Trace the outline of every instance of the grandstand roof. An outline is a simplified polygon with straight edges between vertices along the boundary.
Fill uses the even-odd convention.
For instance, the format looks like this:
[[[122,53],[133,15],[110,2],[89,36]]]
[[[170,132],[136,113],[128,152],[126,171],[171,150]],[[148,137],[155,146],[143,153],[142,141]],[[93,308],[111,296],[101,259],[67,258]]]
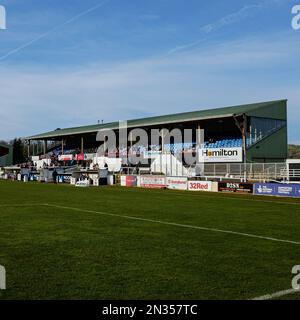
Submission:
[[[5,142],[4,141],[0,141],[0,148],[10,148],[11,146]]]
[[[266,108],[278,103],[286,102],[288,100],[279,100],[275,101],[271,101],[251,104],[233,106],[220,108],[203,110],[181,113],[159,116],[137,119],[127,121],[127,127],[132,128],[160,125],[165,125],[175,123],[189,122],[193,121],[226,117],[230,117],[236,115],[246,114]],[[98,132],[99,130],[108,129],[114,130],[119,128],[119,122],[112,122],[110,123],[84,126],[60,129],[32,136],[25,138],[28,140],[37,140],[52,139],[69,136]]]

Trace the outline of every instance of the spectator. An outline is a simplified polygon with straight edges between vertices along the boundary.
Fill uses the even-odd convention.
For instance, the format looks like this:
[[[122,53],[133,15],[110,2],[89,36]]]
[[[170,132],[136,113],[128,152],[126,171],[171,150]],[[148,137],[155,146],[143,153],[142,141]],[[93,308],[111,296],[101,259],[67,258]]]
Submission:
[[[55,168],[52,174],[53,180],[53,181],[56,185],[57,182],[57,178],[58,174]]]

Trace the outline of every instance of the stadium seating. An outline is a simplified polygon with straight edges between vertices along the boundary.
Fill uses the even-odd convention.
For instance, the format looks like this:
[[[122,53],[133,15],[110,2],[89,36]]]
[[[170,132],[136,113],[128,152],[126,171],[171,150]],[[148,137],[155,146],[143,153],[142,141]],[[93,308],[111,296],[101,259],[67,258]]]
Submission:
[[[205,141],[204,148],[231,148],[242,147],[242,139],[238,139],[232,138],[234,139],[228,139],[218,140],[212,143],[206,142]]]
[[[227,139],[214,140],[213,142],[209,141],[204,142],[202,148],[235,148],[242,147],[242,138],[225,138]],[[172,144],[165,144],[164,150],[173,154],[179,154],[183,152],[191,152],[196,150],[196,142],[190,142],[192,143]],[[158,151],[162,148],[158,145],[150,145],[148,150],[145,146],[133,146],[133,152],[136,153],[142,154],[147,151]],[[75,154],[79,152],[78,149],[65,149],[63,154]],[[61,154],[61,148],[57,148],[52,150],[53,155],[57,156]],[[119,155],[126,154],[126,147],[118,149]],[[85,153],[92,152],[96,152],[96,149],[94,150],[89,149],[84,151]],[[250,146],[250,141],[251,140],[247,139],[247,145]]]
[[[226,138],[228,139],[217,140],[213,142],[207,142],[209,141],[204,142],[203,148],[235,148],[242,147],[242,143],[243,143],[241,138]],[[194,143],[174,144],[175,145],[170,144],[166,144],[165,147],[165,151],[168,151],[176,153],[184,151],[192,150],[196,145],[195,141]],[[250,143],[249,139],[247,139],[247,145],[251,144]]]

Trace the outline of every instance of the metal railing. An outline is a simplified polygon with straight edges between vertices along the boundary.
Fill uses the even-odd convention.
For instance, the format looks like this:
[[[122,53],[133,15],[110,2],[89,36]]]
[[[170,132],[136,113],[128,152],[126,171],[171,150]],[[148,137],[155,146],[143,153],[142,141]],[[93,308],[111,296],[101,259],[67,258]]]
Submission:
[[[283,175],[281,176],[287,177],[288,181],[290,179],[299,179],[300,181],[300,169],[291,169],[287,170],[286,168],[284,169],[283,169],[281,173]]]
[[[151,170],[146,170],[151,174],[158,173],[177,176],[199,177],[222,180],[225,179],[234,179],[245,180],[246,175],[247,180],[266,181],[275,180],[277,181],[288,180],[293,177],[300,179],[300,170],[291,170],[287,171],[286,163],[250,163],[246,164],[240,163],[235,163],[199,164],[187,167],[178,164],[164,163],[161,162],[156,165],[152,166]],[[123,168],[122,173],[125,174],[135,174],[139,171],[134,168],[127,167],[129,168]]]
[[[288,178],[284,171],[286,168],[286,163],[249,163],[247,164],[204,164],[203,176],[212,176],[230,178],[234,178],[241,179],[245,177],[245,172],[248,180],[272,180],[270,179],[279,180]]]

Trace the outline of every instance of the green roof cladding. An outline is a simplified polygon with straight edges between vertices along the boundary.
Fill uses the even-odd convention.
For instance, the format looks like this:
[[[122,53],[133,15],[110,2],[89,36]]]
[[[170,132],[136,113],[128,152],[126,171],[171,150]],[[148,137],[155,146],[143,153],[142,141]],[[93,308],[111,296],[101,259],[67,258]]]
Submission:
[[[173,114],[139,119],[129,120],[127,122],[128,127],[142,127],[167,124],[201,120],[234,116],[232,115],[246,114],[249,116],[253,116],[270,118],[286,120],[286,106],[287,100],[279,100],[275,101],[271,101],[251,104],[233,106],[220,108]],[[119,128],[119,122],[114,122],[110,123],[85,126],[61,129],[31,136],[26,138],[28,140],[56,139],[62,137],[91,133],[95,133],[104,129],[110,129],[114,130]]]

